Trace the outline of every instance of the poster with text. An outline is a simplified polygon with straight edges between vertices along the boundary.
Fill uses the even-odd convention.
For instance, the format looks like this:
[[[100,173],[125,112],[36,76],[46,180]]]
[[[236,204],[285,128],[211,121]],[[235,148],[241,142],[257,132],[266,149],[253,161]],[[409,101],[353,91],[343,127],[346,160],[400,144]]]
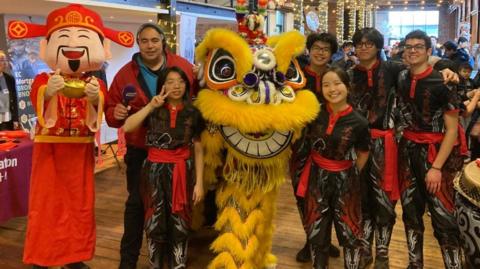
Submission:
[[[42,38],[29,38],[27,39],[21,39],[17,40],[9,39],[7,41],[8,56],[12,73],[15,79],[18,99],[19,119],[20,123],[24,129],[31,130],[35,122],[35,117],[36,117],[30,98],[31,85],[36,75],[45,72],[50,72],[50,68],[39,57],[39,42]],[[10,20],[32,20],[32,18],[21,16],[10,16],[8,15],[4,17],[6,26]],[[44,23],[42,18],[34,19],[33,23]]]

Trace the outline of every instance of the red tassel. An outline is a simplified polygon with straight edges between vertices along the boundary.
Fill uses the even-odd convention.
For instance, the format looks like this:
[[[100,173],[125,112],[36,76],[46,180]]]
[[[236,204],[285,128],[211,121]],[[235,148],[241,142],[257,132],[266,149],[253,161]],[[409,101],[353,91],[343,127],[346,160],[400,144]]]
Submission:
[[[101,135],[100,132],[101,134],[100,128],[95,134],[95,139],[97,146],[97,154],[96,165],[100,167],[103,166],[104,161],[103,160],[102,154],[101,139],[100,140]]]
[[[118,140],[117,149],[117,156],[123,157],[126,153],[126,144],[125,133],[123,129],[124,128],[118,128],[117,131]]]

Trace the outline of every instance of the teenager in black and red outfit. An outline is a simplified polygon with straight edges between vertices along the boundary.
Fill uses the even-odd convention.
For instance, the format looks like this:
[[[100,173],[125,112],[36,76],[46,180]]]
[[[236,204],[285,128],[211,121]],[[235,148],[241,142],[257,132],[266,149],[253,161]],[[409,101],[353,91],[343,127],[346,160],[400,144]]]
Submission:
[[[375,268],[388,268],[388,248],[396,216],[394,208],[396,202],[399,198],[398,184],[396,168],[396,163],[397,152],[394,128],[394,113],[396,82],[398,75],[404,68],[403,64],[391,61],[383,62],[380,58],[380,51],[383,47],[384,39],[382,34],[374,28],[365,28],[354,32],[353,41],[360,63],[348,72],[352,81],[351,100],[352,106],[368,120],[371,133],[370,152],[370,158],[362,174],[364,193],[364,225],[363,230],[365,239],[371,244],[376,233],[376,251]],[[371,245],[363,250],[362,268],[372,262]]]
[[[338,44],[335,36],[328,33],[311,33],[307,38],[306,47],[308,51],[308,60],[305,62],[298,59],[307,81],[305,87],[315,93],[320,103],[323,103],[324,101],[321,91],[321,80],[323,75],[330,65],[332,54],[338,50]],[[296,254],[296,260],[300,262],[308,262],[311,258],[307,239],[304,247]],[[299,169],[291,169],[292,175],[291,174],[293,189],[297,189],[299,174],[300,174]],[[306,160],[297,158],[295,156],[296,149],[293,149],[292,167],[302,167]],[[296,196],[297,204],[303,223],[304,218],[302,215],[304,204],[303,198]],[[332,245],[330,246],[330,257],[339,257],[340,253],[339,249]]]
[[[444,260],[445,268],[461,268],[459,232],[454,215],[453,192],[453,180],[456,173],[461,169],[463,162],[460,150],[466,146],[458,143],[459,98],[454,89],[445,85],[441,74],[433,69],[428,63],[428,58],[431,53],[431,40],[423,31],[413,31],[406,36],[405,58],[411,69],[401,72],[399,80],[399,102],[401,115],[405,122],[405,127],[402,138],[399,144],[399,178],[401,185],[401,197],[409,257],[409,268],[423,268],[423,234],[424,230],[423,217],[426,203],[431,214],[434,234],[440,245]]]
[[[301,67],[307,80],[305,88],[314,92],[321,103],[324,101],[321,92],[321,78],[330,65],[332,56],[338,49],[338,44],[335,36],[329,33],[311,33],[307,38],[306,47],[308,51],[308,63],[304,66]]]
[[[351,100],[352,106],[368,120],[371,133],[370,156],[362,175],[365,190],[363,203],[364,213],[364,238],[367,239],[368,245],[362,252],[361,269],[373,261],[371,248],[375,234],[375,269],[389,268],[388,250],[393,227],[395,223],[396,215],[394,210],[396,202],[399,198],[399,189],[397,173],[397,147],[395,139],[395,99],[398,76],[406,67],[403,63],[392,61],[380,61],[380,51],[384,43],[384,36],[374,28],[364,28],[355,32],[353,40],[359,62],[353,69],[348,71],[352,81]],[[445,69],[445,78],[450,79],[454,72]]]
[[[307,161],[301,172],[296,194],[304,199],[303,216],[304,226],[308,237],[313,263],[313,269],[328,268],[328,255],[331,238],[332,221],[335,225],[336,233],[340,243],[344,249],[345,268],[358,268],[362,226],[361,225],[361,201],[359,171],[363,168],[368,158],[370,138],[367,121],[347,103],[349,81],[347,73],[341,69],[332,67],[322,76],[322,91],[325,102],[316,120],[304,130],[304,135],[299,142],[297,156],[301,158],[307,156]]]
[[[144,121],[147,128],[146,145],[148,149],[148,155],[143,167],[140,189],[145,209],[145,231],[147,237],[151,268],[158,269],[163,268],[163,256],[167,253],[169,268],[186,269],[187,247],[191,221],[192,202],[196,204],[203,199],[203,152],[200,140],[200,135],[204,127],[200,112],[188,102],[189,91],[190,87],[187,75],[178,67],[166,68],[165,75],[158,80],[158,89],[162,89],[147,105],[127,119],[123,127],[126,133],[131,132],[140,127]]]

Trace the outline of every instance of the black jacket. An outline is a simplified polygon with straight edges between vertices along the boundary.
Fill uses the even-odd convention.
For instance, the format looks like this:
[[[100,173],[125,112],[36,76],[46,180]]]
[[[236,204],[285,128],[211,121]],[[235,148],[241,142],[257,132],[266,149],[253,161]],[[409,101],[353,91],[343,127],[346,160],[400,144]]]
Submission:
[[[8,88],[10,97],[9,96],[10,105],[9,103],[10,110],[12,117],[12,121],[17,122],[19,121],[18,116],[18,106],[17,93],[15,83],[15,79],[10,75],[4,72],[3,75],[5,78],[6,83]]]

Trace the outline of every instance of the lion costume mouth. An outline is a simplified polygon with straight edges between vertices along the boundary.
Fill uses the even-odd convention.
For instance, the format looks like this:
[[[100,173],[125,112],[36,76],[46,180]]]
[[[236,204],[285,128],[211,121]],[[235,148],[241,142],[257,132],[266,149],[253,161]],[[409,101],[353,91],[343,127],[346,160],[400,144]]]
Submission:
[[[293,135],[293,132],[287,131],[283,132],[275,131],[270,131],[259,133],[241,133],[238,129],[228,126],[222,126],[220,129],[222,135],[228,144],[244,155],[254,158],[258,158],[260,159],[273,157],[281,152],[289,145]]]
[[[198,98],[195,103],[207,121],[214,123],[218,126],[221,135],[229,146],[239,153],[247,157],[258,159],[267,159],[276,156],[285,150],[294,138],[294,133],[298,133],[308,122],[314,120],[319,110],[319,105],[314,94],[307,90],[297,91],[295,100],[291,103],[250,105],[247,102],[235,101],[220,92],[206,89],[200,91]]]

